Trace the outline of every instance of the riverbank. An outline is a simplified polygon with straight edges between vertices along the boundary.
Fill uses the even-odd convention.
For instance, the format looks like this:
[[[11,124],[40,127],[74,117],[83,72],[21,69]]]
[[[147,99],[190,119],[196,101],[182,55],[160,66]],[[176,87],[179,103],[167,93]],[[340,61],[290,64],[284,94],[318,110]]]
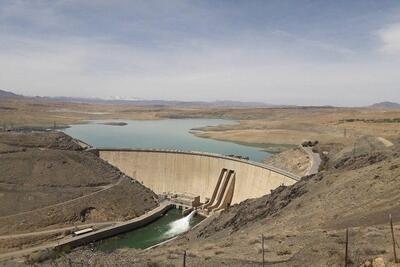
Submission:
[[[200,138],[210,139],[227,142],[231,142],[236,144],[253,147],[272,154],[277,154],[295,147],[297,146],[297,144],[287,143],[276,144],[270,143],[249,142],[249,136],[238,137],[232,138],[233,137],[219,135],[212,132],[204,131],[200,128],[195,131],[190,131],[190,133]],[[220,125],[221,129],[223,129],[225,125]],[[206,130],[209,127],[205,127]],[[223,131],[225,130],[220,130]]]
[[[162,201],[159,206],[151,210],[136,218],[123,222],[118,222],[114,223],[110,226],[85,234],[73,237],[74,236],[69,236],[57,241],[16,251],[0,254],[0,260],[3,260],[11,258],[19,258],[30,255],[31,259],[49,256],[54,252],[48,252],[49,248],[52,251],[65,251],[80,246],[99,240],[103,239],[136,229],[145,225],[161,217],[169,209],[173,207],[172,203],[168,201]],[[33,255],[31,254],[37,252],[40,254]],[[93,224],[92,227],[97,224]]]

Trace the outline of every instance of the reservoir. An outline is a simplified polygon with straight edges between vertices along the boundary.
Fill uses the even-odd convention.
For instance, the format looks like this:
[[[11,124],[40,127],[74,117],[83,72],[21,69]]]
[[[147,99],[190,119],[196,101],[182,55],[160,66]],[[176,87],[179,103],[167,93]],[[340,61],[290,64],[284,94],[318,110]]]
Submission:
[[[167,149],[189,151],[194,151],[214,153],[225,155],[235,155],[247,157],[251,160],[260,162],[271,154],[258,148],[234,143],[203,138],[198,137],[190,133],[191,129],[208,126],[214,126],[224,124],[234,124],[235,121],[215,119],[167,119],[165,120],[123,120],[128,124],[123,126],[107,125],[97,122],[92,122],[88,124],[83,124],[73,125],[69,128],[65,129],[65,133],[83,141],[96,147],[121,148]]]

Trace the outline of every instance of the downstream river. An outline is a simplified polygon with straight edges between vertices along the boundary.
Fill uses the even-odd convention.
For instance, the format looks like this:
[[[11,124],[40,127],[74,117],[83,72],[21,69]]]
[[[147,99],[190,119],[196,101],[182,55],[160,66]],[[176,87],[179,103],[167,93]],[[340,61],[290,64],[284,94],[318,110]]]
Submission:
[[[97,248],[105,252],[110,252],[122,248],[129,248],[144,249],[155,245],[187,231],[194,226],[203,220],[202,216],[194,215],[182,216],[182,212],[177,209],[170,209],[163,217],[143,227],[114,237],[103,240],[97,242]]]
[[[106,125],[96,121],[86,124],[73,125],[63,131],[68,134],[96,147],[135,148],[177,149],[175,150],[193,151],[208,152],[226,155],[238,155],[247,157],[251,160],[260,162],[265,158],[271,155],[267,152],[263,151],[256,147],[247,146],[234,143],[203,138],[198,137],[190,133],[190,129],[207,126],[214,126],[224,124],[234,124],[235,121],[214,119],[168,119],[164,120],[146,120],[142,121],[130,120],[123,120],[127,125],[122,126],[110,125]]]

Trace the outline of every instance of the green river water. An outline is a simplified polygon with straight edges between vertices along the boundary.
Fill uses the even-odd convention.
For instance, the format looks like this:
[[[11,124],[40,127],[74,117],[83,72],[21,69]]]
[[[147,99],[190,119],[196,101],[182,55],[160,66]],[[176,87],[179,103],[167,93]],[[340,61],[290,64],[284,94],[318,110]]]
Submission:
[[[183,218],[181,210],[175,209],[171,209],[162,217],[146,226],[134,230],[120,235],[97,242],[97,248],[102,251],[106,252],[110,252],[116,249],[123,248],[129,248],[144,249],[165,241],[188,229],[183,229],[173,223]],[[203,220],[203,217],[196,215],[189,220],[189,229]]]

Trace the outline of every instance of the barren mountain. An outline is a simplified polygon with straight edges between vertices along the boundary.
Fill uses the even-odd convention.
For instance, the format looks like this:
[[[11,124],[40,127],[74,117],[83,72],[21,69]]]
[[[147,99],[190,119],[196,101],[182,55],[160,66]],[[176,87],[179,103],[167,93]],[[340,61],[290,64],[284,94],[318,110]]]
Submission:
[[[383,109],[400,109],[400,104],[398,103],[386,101],[384,102],[376,103],[370,106],[370,108]]]
[[[0,98],[11,98],[22,97],[22,96],[9,91],[1,90],[0,91]]]

